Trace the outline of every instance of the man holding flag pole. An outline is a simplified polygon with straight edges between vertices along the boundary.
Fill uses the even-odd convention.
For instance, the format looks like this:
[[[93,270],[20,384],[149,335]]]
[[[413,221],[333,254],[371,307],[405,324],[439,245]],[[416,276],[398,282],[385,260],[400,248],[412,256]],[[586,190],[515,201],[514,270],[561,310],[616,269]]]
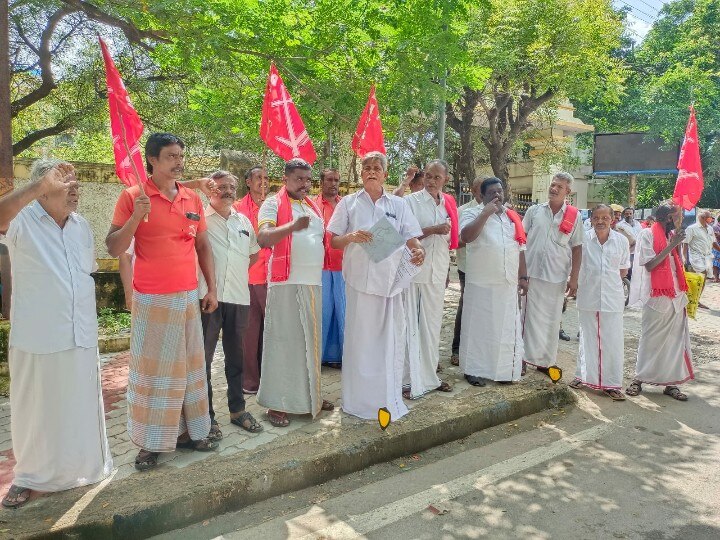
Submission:
[[[686,293],[688,289],[679,248],[686,236],[685,230],[681,228],[683,209],[690,210],[699,202],[703,188],[703,180],[699,148],[697,126],[694,109],[691,105],[689,119],[678,163],[678,176],[672,201],[663,202],[654,213],[656,222],[638,235],[629,302],[630,307],[642,307],[642,329],[638,347],[636,373],[632,382],[626,389],[626,394],[637,397],[641,392],[643,383],[665,387],[663,393],[679,401],[685,401],[689,398],[677,386],[694,378],[687,312],[688,299]]]

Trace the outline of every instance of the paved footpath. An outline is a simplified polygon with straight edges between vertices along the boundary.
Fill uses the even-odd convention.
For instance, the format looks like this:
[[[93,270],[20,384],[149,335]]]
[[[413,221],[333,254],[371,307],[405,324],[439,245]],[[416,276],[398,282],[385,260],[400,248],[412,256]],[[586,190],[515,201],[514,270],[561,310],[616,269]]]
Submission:
[[[288,429],[271,427],[253,395],[248,397],[247,408],[264,426],[264,431],[258,434],[250,434],[230,424],[226,400],[222,352],[219,345],[213,369],[213,382],[217,419],[225,436],[220,445],[219,456],[233,456],[264,448],[272,443],[274,447],[284,439],[291,440],[292,434],[315,437],[324,436],[363,422],[340,412],[340,371],[327,368],[322,369],[323,397],[335,402],[336,410],[330,413],[323,413],[313,422],[309,416],[294,416]],[[138,448],[129,440],[126,427],[126,405],[125,395],[129,354],[123,353],[102,356],[103,395],[106,409],[107,429],[116,469],[112,482],[139,475],[132,465]],[[418,401],[409,403],[411,407],[421,405],[421,410],[438,405],[443,408],[462,396],[491,391],[502,399],[503,392],[510,392],[547,380],[533,373],[519,384],[506,389],[493,385],[485,389],[474,389],[465,382],[458,368],[450,366],[449,361],[454,319],[459,290],[456,278],[447,290],[440,351],[441,355],[442,377],[454,386],[454,392],[447,394],[434,393]],[[709,284],[702,299],[713,309],[699,309],[697,320],[691,320],[690,325],[695,362],[697,369],[717,356],[717,342],[720,337],[720,284]],[[0,400],[0,496],[4,495],[11,482],[14,462],[10,437],[10,421],[9,400]],[[572,303],[564,317],[564,329],[574,339],[569,342],[561,342],[558,363],[565,372],[564,383],[572,379],[577,352],[577,314]],[[640,312],[628,310],[625,315],[625,375],[627,380],[632,376],[640,326]],[[164,465],[152,474],[170,473],[207,459],[212,459],[217,453],[180,451],[161,455],[160,463]],[[687,387],[688,394],[692,395],[692,384]],[[79,488],[77,498],[85,492]]]

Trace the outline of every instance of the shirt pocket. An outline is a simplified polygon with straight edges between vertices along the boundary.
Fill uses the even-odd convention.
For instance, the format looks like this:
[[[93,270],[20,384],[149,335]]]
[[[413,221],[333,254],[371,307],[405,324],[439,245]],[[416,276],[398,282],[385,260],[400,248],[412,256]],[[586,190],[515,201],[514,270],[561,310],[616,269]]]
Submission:
[[[571,234],[567,234],[561,233],[557,225],[553,224],[553,229],[551,234],[552,236],[553,243],[559,246],[563,247],[567,247],[571,238]]]
[[[70,240],[66,242],[68,258],[73,271],[78,271],[87,275],[91,274],[94,270],[95,263],[94,250],[93,246],[86,245],[84,242],[75,240]]]

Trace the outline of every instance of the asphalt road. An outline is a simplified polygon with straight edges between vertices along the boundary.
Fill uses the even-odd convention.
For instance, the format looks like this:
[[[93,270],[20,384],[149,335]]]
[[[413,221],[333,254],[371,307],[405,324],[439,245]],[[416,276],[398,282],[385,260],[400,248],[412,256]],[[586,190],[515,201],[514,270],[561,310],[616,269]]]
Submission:
[[[568,539],[719,539],[720,531],[720,362],[710,362],[699,369],[697,381],[682,387],[690,396],[688,403],[677,402],[649,387],[640,397],[618,404],[592,391],[580,391],[578,405],[562,410],[550,411],[484,431],[465,439],[413,456],[379,465],[329,483],[273,499],[156,538],[171,539],[336,539],[365,538],[382,540],[479,538]]]

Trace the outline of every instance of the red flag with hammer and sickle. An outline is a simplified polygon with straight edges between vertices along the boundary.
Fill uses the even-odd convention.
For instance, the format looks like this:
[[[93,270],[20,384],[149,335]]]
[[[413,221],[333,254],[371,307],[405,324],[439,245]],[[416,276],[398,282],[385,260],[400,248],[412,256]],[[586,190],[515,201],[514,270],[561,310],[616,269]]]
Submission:
[[[295,105],[273,62],[270,68],[266,85],[260,129],[260,135],[270,149],[282,159],[287,161],[294,158],[301,158],[313,165],[317,156],[315,150]]]
[[[369,97],[364,110],[359,120],[355,134],[352,141],[352,150],[361,158],[371,151],[377,151],[386,154],[378,104],[374,84],[371,88]]]
[[[689,118],[678,161],[678,175],[673,196],[673,201],[685,210],[692,210],[700,200],[704,187],[704,182],[700,154],[697,125],[694,109],[691,105]]]

